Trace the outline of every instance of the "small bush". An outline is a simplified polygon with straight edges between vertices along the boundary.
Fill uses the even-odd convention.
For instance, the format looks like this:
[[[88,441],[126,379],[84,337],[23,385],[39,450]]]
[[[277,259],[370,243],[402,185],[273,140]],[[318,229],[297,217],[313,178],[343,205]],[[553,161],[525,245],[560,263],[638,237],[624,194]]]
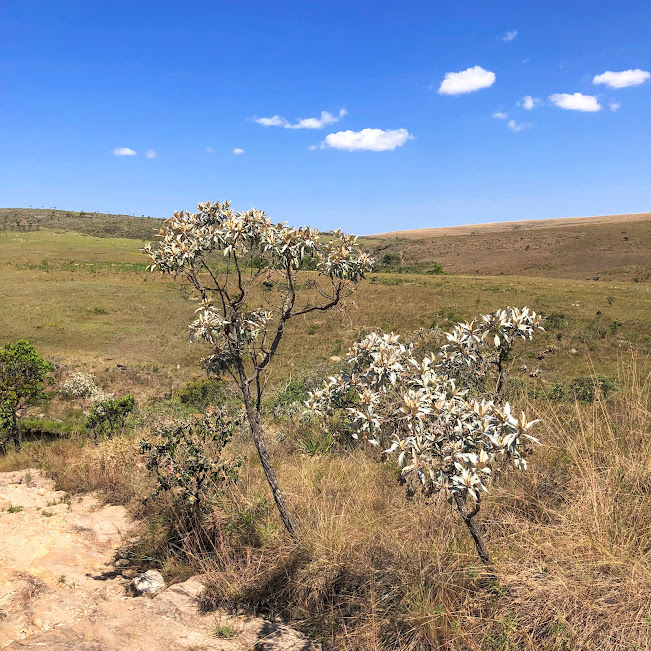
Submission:
[[[173,400],[182,405],[186,406],[199,412],[203,412],[210,406],[216,407],[228,401],[228,391],[226,385],[223,381],[213,378],[206,377],[193,380],[174,392]]]
[[[444,273],[443,266],[439,263],[435,262],[430,269],[428,269],[426,273],[429,275],[441,275]]]
[[[286,386],[284,390],[279,393],[273,401],[272,408],[275,412],[278,408],[282,408],[294,403],[298,403],[301,405],[308,399],[309,391],[305,379],[292,379]]]
[[[188,422],[181,419],[158,430],[158,443],[142,439],[140,446],[141,453],[147,457],[147,469],[155,476],[156,486],[151,498],[158,497],[161,493],[170,492],[185,513],[199,516],[203,509],[227,484],[236,482],[241,459],[228,460],[223,457],[223,450],[232,438],[233,431],[238,421],[231,419],[225,409],[217,411],[209,407],[204,415],[196,415]]]
[[[87,420],[87,429],[93,432],[94,439],[97,441],[100,437],[106,437],[111,438],[122,431],[127,417],[133,410],[135,406],[135,398],[129,394],[121,399],[109,399],[101,401],[95,404]]]
[[[599,399],[604,399],[619,389],[611,379],[605,376],[580,376],[572,380],[569,388],[570,394],[576,399],[585,402],[593,402]]]
[[[568,398],[569,393],[567,387],[559,382],[555,382],[552,386],[547,393],[547,398],[552,401],[557,402],[561,402]]]

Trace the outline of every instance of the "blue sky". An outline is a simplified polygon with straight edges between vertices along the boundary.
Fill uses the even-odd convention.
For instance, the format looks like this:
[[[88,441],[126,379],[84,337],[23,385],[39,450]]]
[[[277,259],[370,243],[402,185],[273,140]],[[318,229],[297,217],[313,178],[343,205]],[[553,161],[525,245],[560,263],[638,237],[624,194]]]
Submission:
[[[274,220],[366,233],[400,229],[522,219],[651,211],[651,4],[647,2],[463,2],[250,1],[18,0],[2,3],[0,206],[27,206],[168,216],[175,210],[194,208],[199,201],[231,199],[236,209],[264,208]]]

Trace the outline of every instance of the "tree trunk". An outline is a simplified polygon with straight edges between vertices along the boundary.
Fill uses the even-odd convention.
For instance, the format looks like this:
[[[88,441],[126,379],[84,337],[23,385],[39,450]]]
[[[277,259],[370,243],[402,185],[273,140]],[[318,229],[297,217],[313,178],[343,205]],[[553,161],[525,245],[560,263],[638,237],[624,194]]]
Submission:
[[[456,494],[454,498],[457,508],[470,532],[475,544],[477,552],[483,563],[492,569],[493,567],[490,559],[489,554],[478,526],[473,520],[475,516],[479,511],[479,504],[478,502],[472,512],[468,514],[464,501],[460,495]]]
[[[282,492],[280,487],[268,452],[265,445],[260,412],[253,406],[250,396],[245,396],[245,405],[247,413],[247,417],[262,467],[271,490],[282,521],[286,529],[292,538],[297,538],[297,530],[292,517],[288,509]]]
[[[14,414],[12,426],[12,432],[15,450],[18,454],[21,450],[22,444],[22,434],[21,419]]]

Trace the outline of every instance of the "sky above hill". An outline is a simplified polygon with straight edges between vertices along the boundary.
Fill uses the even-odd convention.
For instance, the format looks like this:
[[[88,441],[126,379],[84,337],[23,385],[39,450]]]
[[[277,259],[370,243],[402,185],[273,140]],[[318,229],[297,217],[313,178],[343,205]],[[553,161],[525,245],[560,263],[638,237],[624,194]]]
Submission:
[[[538,218],[651,211],[651,5],[648,0],[620,2],[463,2],[255,1],[24,0],[2,4],[0,205],[7,207],[47,207],[168,217],[174,210],[193,209],[199,201],[230,199],[236,209],[264,208],[273,220],[369,234],[391,230]]]

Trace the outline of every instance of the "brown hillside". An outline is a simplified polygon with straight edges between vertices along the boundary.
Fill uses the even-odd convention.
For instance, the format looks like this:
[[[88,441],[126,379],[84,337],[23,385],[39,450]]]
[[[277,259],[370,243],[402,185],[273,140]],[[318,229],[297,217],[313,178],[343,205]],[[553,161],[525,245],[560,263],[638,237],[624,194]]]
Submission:
[[[406,271],[426,271],[435,263],[441,264],[445,272],[467,274],[497,275],[501,274],[586,279],[647,281],[651,276],[651,213],[639,214],[524,221],[390,232],[366,238],[370,248],[382,264],[394,270],[401,267]]]

